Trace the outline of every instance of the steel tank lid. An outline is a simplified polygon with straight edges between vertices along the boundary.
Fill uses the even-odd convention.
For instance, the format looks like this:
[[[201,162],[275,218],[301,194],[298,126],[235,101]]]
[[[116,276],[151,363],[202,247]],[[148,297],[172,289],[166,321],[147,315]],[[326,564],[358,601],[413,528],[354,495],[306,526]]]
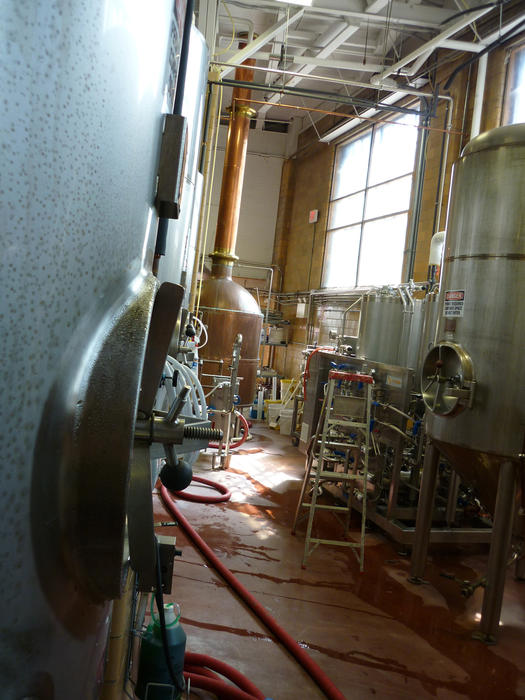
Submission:
[[[525,123],[519,123],[495,128],[479,135],[469,142],[464,148],[460,156],[463,157],[486,150],[497,148],[502,146],[521,145],[525,145]]]

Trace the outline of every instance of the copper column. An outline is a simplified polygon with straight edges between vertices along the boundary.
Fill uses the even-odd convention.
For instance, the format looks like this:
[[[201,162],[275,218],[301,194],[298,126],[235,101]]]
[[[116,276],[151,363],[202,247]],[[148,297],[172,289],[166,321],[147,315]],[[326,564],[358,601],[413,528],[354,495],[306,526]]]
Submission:
[[[245,167],[248,138],[251,118],[255,115],[255,111],[249,105],[252,90],[242,87],[235,87],[232,96],[231,115],[228,132],[222,181],[214,250],[212,256],[214,265],[226,265],[231,268],[233,261],[237,259],[235,251]],[[253,78],[253,70],[249,67],[255,65],[255,59],[249,59],[244,62],[243,67],[236,69],[235,79],[244,82],[251,82]]]
[[[251,404],[254,396],[257,372],[262,319],[262,315],[255,299],[246,289],[232,280],[233,262],[238,259],[235,252],[249,132],[251,119],[256,113],[249,105],[251,89],[238,87],[233,90],[231,112],[226,147],[214,251],[211,256],[213,261],[210,278],[203,280],[199,305],[204,323],[208,326],[209,341],[200,354],[204,361],[201,379],[204,389],[211,389],[213,381],[205,375],[227,374],[231,360],[232,346],[237,334],[242,334],[241,358],[238,375],[242,378],[239,392],[241,405]],[[248,59],[235,73],[236,80],[250,83],[253,79],[254,59]]]

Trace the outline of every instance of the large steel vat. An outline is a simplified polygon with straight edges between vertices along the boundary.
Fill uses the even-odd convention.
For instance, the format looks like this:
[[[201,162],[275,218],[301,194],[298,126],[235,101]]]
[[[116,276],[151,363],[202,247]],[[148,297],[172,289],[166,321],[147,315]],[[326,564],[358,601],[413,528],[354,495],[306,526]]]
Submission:
[[[525,124],[518,124],[489,131],[468,144],[454,168],[452,196],[449,215],[440,303],[438,346],[427,355],[423,369],[422,389],[428,408],[427,429],[438,448],[469,481],[477,486],[482,500],[490,510],[494,507],[499,463],[504,459],[517,461],[524,450],[525,426],[525,364],[523,360],[525,322]]]
[[[383,289],[370,292],[364,295],[361,310],[361,315],[357,356],[388,364],[398,364],[399,347],[403,329],[403,305],[400,293],[396,290]]]
[[[182,115],[187,118],[188,130],[188,137],[181,210],[179,219],[169,219],[166,249],[166,255],[160,258],[158,270],[158,277],[161,282],[169,281],[185,285],[184,306],[188,305],[195,251],[195,245],[202,192],[202,176],[198,170],[200,154],[202,124],[204,109],[208,61],[208,52],[203,35],[193,25],[191,32],[189,55],[182,108]]]
[[[0,125],[3,149],[2,176],[6,184],[0,195],[3,219],[0,276],[0,334],[3,349],[0,394],[2,488],[0,492],[0,572],[5,592],[2,635],[0,639],[1,697],[5,700],[34,697],[58,700],[99,696],[104,667],[110,605],[91,598],[72,575],[70,531],[59,531],[59,523],[73,520],[78,512],[73,504],[63,513],[62,506],[83,475],[59,467],[78,446],[75,432],[65,433],[72,422],[88,411],[77,398],[91,379],[103,348],[106,367],[97,376],[104,388],[102,409],[82,424],[104,448],[110,466],[100,482],[99,498],[92,501],[92,517],[85,530],[101,531],[99,568],[104,568],[111,534],[105,526],[115,512],[124,527],[125,503],[114,501],[126,489],[118,479],[129,462],[130,429],[144,354],[144,341],[155,284],[150,274],[157,222],[153,206],[165,93],[170,95],[177,77],[179,32],[172,20],[174,1],[68,0],[60,3],[41,0],[6,0],[0,4],[3,49],[0,73],[6,97]],[[62,432],[46,431],[46,418],[65,428]],[[70,413],[52,412],[58,403]]]

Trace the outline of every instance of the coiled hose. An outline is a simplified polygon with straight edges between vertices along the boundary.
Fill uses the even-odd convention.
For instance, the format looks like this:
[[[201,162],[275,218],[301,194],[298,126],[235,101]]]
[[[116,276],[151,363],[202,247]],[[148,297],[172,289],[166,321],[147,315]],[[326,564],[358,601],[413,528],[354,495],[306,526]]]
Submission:
[[[177,507],[167,489],[162,484],[160,492],[164,504],[174,518],[213,567],[234,590],[260,620],[277,638],[296,659],[329,700],[345,700],[344,696],[323,671],[299,645],[277,622],[221,561],[191,525],[187,519]],[[251,700],[249,694],[247,697],[237,696],[238,700]],[[205,678],[211,683],[215,679]]]
[[[238,448],[245,442],[249,434],[249,425],[244,415],[239,411],[235,411],[235,414],[239,419],[243,427],[243,433],[240,439],[230,442],[229,449],[230,451]],[[219,442],[210,442],[208,446],[211,448],[219,449]],[[222,449],[225,449],[226,446],[223,442]]]
[[[265,700],[265,696],[253,683],[237,670],[223,662],[206,655],[186,652],[184,659],[184,678],[189,678],[193,687],[209,690],[222,699],[243,700]],[[227,678],[238,687],[233,687],[220,679],[218,673]]]

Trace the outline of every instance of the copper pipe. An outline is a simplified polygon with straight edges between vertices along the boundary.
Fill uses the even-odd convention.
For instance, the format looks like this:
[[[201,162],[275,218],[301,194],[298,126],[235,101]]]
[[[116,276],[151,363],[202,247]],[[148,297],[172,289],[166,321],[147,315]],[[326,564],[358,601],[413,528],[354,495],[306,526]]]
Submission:
[[[338,116],[345,117],[349,119],[357,119],[374,123],[394,124],[399,126],[403,126],[440,133],[461,135],[465,132],[461,130],[444,129],[422,125],[411,125],[401,124],[397,121],[392,119],[381,119],[374,117],[367,117],[357,114],[346,113],[316,108],[287,104],[279,102],[276,107],[288,108],[293,109],[333,116]],[[268,105],[268,102],[263,100],[249,99],[248,102],[254,104]]]
[[[233,90],[232,99],[232,105],[226,147],[215,241],[215,248],[212,254],[213,264],[213,273],[221,275],[231,273],[231,266],[236,258],[235,251],[246,158],[247,144],[251,118],[255,115],[255,111],[248,106],[251,96],[251,90],[245,87],[237,87]],[[255,65],[255,59],[247,59],[242,66],[236,69],[235,78],[247,82],[253,81],[253,71],[249,68]]]

